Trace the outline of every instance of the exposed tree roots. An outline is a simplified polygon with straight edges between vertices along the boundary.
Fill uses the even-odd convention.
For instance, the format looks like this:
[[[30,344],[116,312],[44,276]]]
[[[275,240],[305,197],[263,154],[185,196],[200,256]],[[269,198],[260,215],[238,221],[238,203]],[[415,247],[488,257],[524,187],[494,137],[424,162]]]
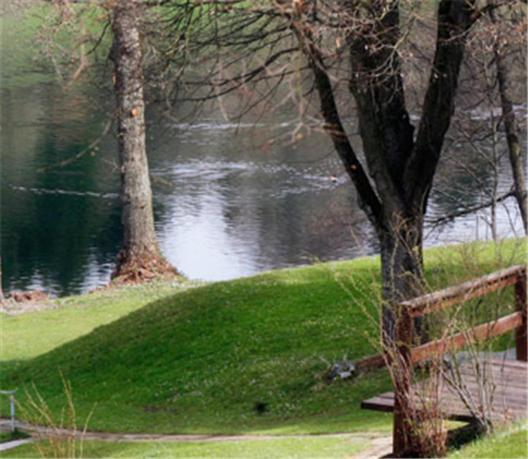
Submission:
[[[19,303],[34,302],[38,302],[45,301],[49,299],[49,295],[43,291],[39,290],[32,290],[30,291],[12,291],[8,293],[7,298],[15,302]]]
[[[117,285],[128,284],[138,284],[148,282],[159,279],[168,279],[170,278],[183,279],[183,276],[159,253],[155,253],[143,251],[142,253],[132,253],[122,250],[118,256],[118,262],[112,276],[111,284]]]

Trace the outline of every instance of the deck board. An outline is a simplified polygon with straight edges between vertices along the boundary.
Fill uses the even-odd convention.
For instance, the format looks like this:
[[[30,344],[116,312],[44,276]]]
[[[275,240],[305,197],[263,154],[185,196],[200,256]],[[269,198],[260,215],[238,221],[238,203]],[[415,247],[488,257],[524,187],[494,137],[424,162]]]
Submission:
[[[461,364],[458,369],[460,373],[462,384],[458,383],[456,387],[464,387],[463,392],[465,398],[472,401],[471,406],[477,406],[481,404],[480,390],[483,386],[479,381],[489,381],[485,384],[487,395],[487,399],[491,400],[492,410],[491,416],[494,421],[503,422],[528,418],[528,363],[524,362],[495,359],[488,359],[480,363],[480,368],[484,367],[484,377],[477,375],[473,365],[466,363]],[[463,401],[461,396],[445,378],[440,385],[439,391],[440,409],[446,419],[470,422],[475,418],[474,412]],[[361,407],[367,409],[388,412],[394,411],[394,392],[387,392],[362,402]],[[435,386],[429,378],[413,385],[414,400],[417,406],[429,402],[434,399],[430,388]]]

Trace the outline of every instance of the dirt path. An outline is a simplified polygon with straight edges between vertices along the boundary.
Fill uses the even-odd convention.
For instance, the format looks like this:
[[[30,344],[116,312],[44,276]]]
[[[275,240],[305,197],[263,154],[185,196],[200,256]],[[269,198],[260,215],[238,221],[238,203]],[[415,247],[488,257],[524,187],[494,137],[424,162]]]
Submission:
[[[385,433],[381,432],[318,434],[297,434],[275,435],[240,434],[236,435],[208,434],[158,434],[136,433],[82,432],[65,429],[55,429],[42,426],[36,426],[23,422],[17,421],[15,426],[19,429],[32,435],[35,440],[49,436],[69,438],[73,436],[87,440],[92,440],[114,442],[206,442],[229,442],[252,441],[268,441],[280,439],[332,438],[354,441],[367,442],[371,445],[365,450],[351,457],[357,459],[378,458],[390,453],[392,449],[392,438]],[[0,430],[10,430],[10,421],[0,418]]]
[[[387,456],[392,453],[392,437],[387,435],[383,435],[385,436],[380,436],[371,440],[371,444],[370,447],[351,457],[354,459],[364,459],[379,458]]]
[[[383,439],[388,435],[379,432],[355,433],[311,434],[264,435],[252,434],[223,435],[221,434],[159,434],[137,433],[83,432],[64,429],[55,429],[47,427],[33,425],[23,422],[17,421],[15,426],[19,429],[35,436],[82,437],[86,440],[95,440],[117,442],[142,442],[151,441],[174,442],[210,442],[233,441],[244,441],[267,440],[305,438],[338,438],[371,441],[373,442],[377,440]],[[1,418],[0,423],[0,430],[7,430],[10,426],[10,421]]]
[[[34,441],[33,439],[18,439],[20,440],[15,440],[7,442],[1,443],[0,444],[0,452],[5,451],[16,448],[25,444],[26,444],[30,443]]]

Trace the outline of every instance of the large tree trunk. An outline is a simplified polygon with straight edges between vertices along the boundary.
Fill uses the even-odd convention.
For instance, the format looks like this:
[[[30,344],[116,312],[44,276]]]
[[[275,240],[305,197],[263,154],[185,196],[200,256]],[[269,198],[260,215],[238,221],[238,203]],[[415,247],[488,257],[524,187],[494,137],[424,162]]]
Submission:
[[[422,230],[425,205],[421,205],[414,209],[402,197],[405,193],[405,184],[401,182],[404,167],[413,149],[413,129],[405,105],[404,89],[399,59],[391,58],[392,71],[380,78],[371,76],[389,58],[383,53],[369,54],[368,38],[359,37],[351,41],[351,70],[350,88],[357,103],[361,136],[368,167],[376,187],[375,191],[352,147],[340,117],[330,78],[326,70],[324,59],[314,42],[310,29],[295,28],[314,74],[315,84],[321,103],[321,112],[325,121],[325,129],[330,136],[347,172],[357,189],[360,203],[377,232],[380,243],[382,267],[383,305],[382,335],[386,346],[394,343],[394,327],[397,314],[393,308],[400,302],[423,293]],[[391,31],[390,39],[397,43],[399,36],[394,26],[399,22],[398,12],[396,8],[387,16],[381,27]],[[418,337],[422,334],[421,322],[416,324]],[[375,36],[380,36],[383,31],[376,31]]]
[[[123,280],[139,280],[163,274],[176,272],[161,255],[156,238],[154,225],[151,188],[145,142],[145,132],[142,53],[139,24],[143,11],[140,0],[120,0],[113,8],[112,30],[114,38],[112,50],[115,72],[114,78],[117,110],[119,158],[120,162],[123,239],[123,245],[118,257],[118,262],[113,277],[118,277]]]
[[[422,225],[416,221],[409,223],[399,222],[391,225],[390,229],[381,231],[380,237],[383,313],[382,320],[382,332],[385,345],[391,346],[395,335],[395,323],[399,312],[396,306],[401,302],[423,294],[424,288],[422,246]],[[421,322],[416,322],[415,327],[416,337],[422,336]]]
[[[420,443],[413,433],[416,426],[409,405],[410,390],[413,372],[408,360],[408,345],[424,337],[421,320],[410,318],[408,310],[397,306],[402,302],[422,294],[424,289],[422,246],[422,228],[421,219],[393,219],[386,229],[379,234],[380,241],[383,303],[382,316],[382,340],[383,350],[391,363],[390,372],[395,388],[394,424],[393,428],[394,452],[398,454],[405,452],[405,457],[420,457]]]

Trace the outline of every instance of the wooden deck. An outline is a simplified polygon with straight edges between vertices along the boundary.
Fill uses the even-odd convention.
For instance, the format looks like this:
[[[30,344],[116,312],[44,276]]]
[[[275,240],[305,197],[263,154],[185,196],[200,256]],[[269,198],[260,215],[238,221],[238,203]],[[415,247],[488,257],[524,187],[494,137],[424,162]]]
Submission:
[[[456,378],[457,391],[449,380],[453,381],[453,373],[447,370],[445,379],[439,384],[434,384],[429,380],[413,385],[412,392],[416,405],[430,403],[434,399],[431,393],[434,386],[439,386],[439,405],[443,418],[467,422],[475,420],[475,410],[482,406],[492,406],[491,418],[498,422],[510,422],[528,417],[528,363],[519,361],[491,359],[486,359],[480,363],[484,369],[478,378],[473,365],[461,363],[458,367],[460,378]],[[361,408],[387,412],[394,412],[394,392],[388,392],[362,402]]]
[[[396,392],[386,393],[363,402],[362,408],[394,412],[393,439],[393,454],[397,457],[405,457],[408,452],[418,451],[420,447],[416,442],[416,436],[412,435],[413,414],[422,410],[434,408],[438,415],[447,418],[470,422],[477,418],[504,422],[527,417],[528,339],[527,265],[518,265],[461,284],[393,305],[393,310],[396,314],[394,339],[384,354],[369,357],[357,363],[358,369],[375,368],[390,362]],[[507,287],[514,287],[515,311],[489,322],[416,346],[414,339],[414,320],[427,314],[447,308]],[[440,382],[425,378],[414,384],[413,367],[449,355],[468,345],[487,340],[513,331],[515,336],[516,361],[485,359],[480,362],[487,368],[486,376],[478,376],[474,370],[475,362],[457,363],[454,372],[444,371]],[[483,415],[483,410],[492,410]],[[453,378],[456,373],[461,376]]]

